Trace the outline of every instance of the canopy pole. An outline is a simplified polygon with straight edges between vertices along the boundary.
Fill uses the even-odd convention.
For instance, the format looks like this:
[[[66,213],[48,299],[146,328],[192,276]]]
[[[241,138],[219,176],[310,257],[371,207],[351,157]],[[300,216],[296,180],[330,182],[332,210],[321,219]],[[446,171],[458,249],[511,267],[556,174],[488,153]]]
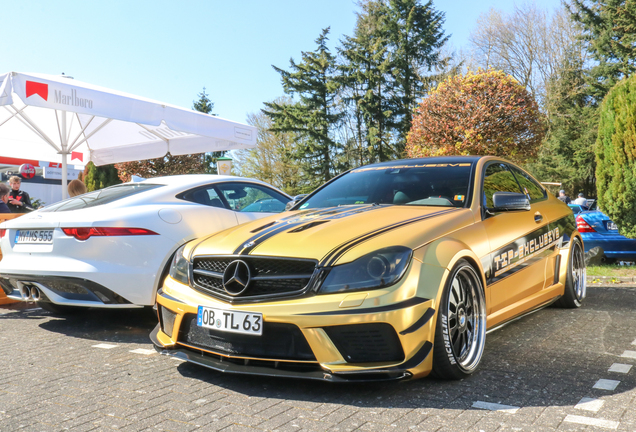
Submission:
[[[62,141],[61,144],[62,149],[61,153],[62,157],[62,200],[68,198],[67,172],[67,156],[68,152],[67,145],[67,137],[68,135],[66,129],[66,111],[62,111],[62,124],[61,126],[62,130],[61,137]]]

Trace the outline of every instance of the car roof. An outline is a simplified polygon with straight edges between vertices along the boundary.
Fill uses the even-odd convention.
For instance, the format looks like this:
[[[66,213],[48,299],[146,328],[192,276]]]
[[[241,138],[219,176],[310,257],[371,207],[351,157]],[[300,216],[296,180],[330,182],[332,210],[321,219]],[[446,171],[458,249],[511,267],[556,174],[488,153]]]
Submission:
[[[183,175],[177,175],[156,177],[144,180],[140,182],[134,182],[134,184],[152,184],[165,185],[171,189],[169,190],[183,188],[191,188],[206,184],[227,181],[257,183],[274,189],[287,196],[289,195],[272,185],[257,179],[225,175],[205,174],[185,174]],[[133,184],[133,182],[129,182],[126,184]]]
[[[397,160],[372,164],[363,166],[364,167],[389,167],[399,165],[399,166],[425,164],[442,164],[446,163],[450,164],[459,163],[474,163],[485,156],[440,156],[438,157],[418,158]]]

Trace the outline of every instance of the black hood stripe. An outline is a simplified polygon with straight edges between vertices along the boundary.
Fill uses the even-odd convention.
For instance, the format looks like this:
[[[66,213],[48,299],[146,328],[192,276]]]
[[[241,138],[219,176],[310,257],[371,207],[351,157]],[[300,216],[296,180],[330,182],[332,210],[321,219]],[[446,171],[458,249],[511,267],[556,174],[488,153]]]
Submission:
[[[319,263],[319,267],[326,267],[331,266],[343,255],[348,251],[359,244],[392,230],[414,223],[454,211],[455,209],[453,208],[413,218],[390,225],[378,229],[349,240],[332,249]]]
[[[292,216],[284,218],[273,225],[261,231],[246,240],[234,251],[233,255],[245,255],[270,238],[282,232],[294,229],[304,224],[319,221],[324,221],[342,218],[372,210],[382,208],[381,206],[373,205],[363,205],[365,206],[347,207],[340,207],[305,211],[301,213],[297,213]]]

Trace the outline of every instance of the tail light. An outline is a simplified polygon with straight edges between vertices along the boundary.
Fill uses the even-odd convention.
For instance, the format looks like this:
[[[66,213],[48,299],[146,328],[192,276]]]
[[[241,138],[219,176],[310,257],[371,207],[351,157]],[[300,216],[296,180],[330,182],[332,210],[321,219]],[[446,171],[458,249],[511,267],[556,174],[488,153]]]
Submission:
[[[62,230],[66,235],[74,237],[78,240],[86,240],[93,236],[127,236],[150,235],[159,235],[156,232],[141,228],[103,227],[83,227],[79,228],[62,228]]]
[[[577,216],[576,219],[577,229],[580,233],[591,232],[596,232],[596,230],[589,225],[581,216]]]
[[[6,231],[8,230],[5,229],[0,229],[0,239],[4,237],[6,235]]]

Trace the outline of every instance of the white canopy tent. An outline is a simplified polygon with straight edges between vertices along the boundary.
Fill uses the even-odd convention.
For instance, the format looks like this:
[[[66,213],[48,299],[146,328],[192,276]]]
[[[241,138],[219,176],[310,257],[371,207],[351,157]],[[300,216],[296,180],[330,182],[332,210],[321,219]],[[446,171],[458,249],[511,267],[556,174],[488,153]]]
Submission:
[[[100,165],[162,157],[168,153],[178,155],[237,149],[252,148],[256,146],[256,129],[250,126],[167,104],[77,81],[63,76],[11,72],[0,76],[0,156],[31,159],[62,163],[62,175],[63,197],[66,197],[67,163],[83,165],[91,161],[96,165]]]

